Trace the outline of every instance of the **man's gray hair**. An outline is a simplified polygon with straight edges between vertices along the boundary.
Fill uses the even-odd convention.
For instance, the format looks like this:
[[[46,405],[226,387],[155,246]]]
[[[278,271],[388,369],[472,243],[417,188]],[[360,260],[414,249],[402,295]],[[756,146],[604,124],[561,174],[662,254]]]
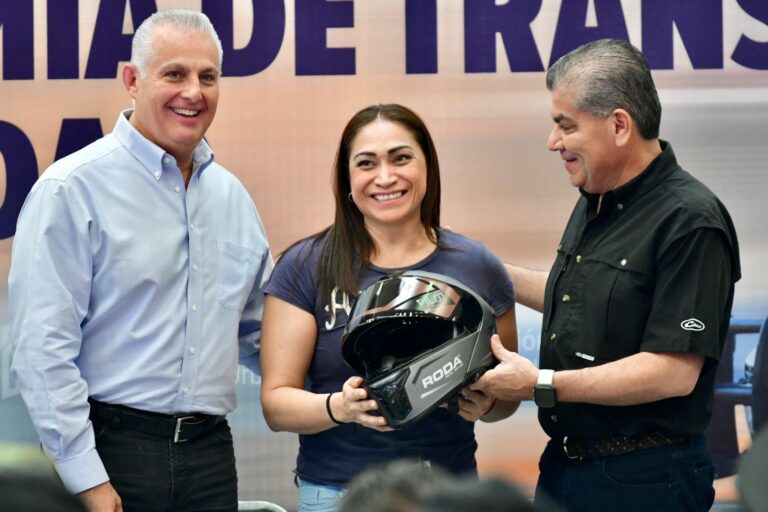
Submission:
[[[550,91],[557,89],[568,89],[576,95],[575,105],[579,110],[601,118],[607,117],[615,108],[625,109],[635,121],[643,138],[649,140],[658,138],[661,115],[661,106],[647,59],[639,50],[626,41],[615,39],[603,39],[582,45],[557,60],[547,71],[546,84]]]
[[[209,35],[217,46],[219,60],[218,64],[221,69],[223,57],[223,49],[217,33],[209,19],[205,14],[187,9],[169,9],[156,12],[141,23],[134,35],[132,43],[131,63],[135,65],[141,77],[145,77],[149,63],[153,56],[152,41],[155,29],[159,26],[171,26],[184,31],[198,31]]]

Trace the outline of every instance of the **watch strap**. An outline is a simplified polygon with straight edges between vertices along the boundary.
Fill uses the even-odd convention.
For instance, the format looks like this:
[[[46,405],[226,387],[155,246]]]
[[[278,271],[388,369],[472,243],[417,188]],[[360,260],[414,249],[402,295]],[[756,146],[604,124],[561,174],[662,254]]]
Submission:
[[[553,386],[553,382],[554,376],[555,371],[551,369],[540,369],[538,374],[537,385],[542,385]]]

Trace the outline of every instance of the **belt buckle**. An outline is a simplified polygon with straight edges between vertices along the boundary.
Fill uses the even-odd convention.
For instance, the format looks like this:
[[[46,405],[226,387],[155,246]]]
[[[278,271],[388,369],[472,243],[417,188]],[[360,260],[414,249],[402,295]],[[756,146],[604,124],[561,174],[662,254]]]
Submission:
[[[564,436],[563,441],[563,450],[567,458],[574,460],[582,460],[582,456],[580,455],[571,455],[568,450],[568,444],[567,446],[568,436]]]
[[[188,440],[186,439],[179,439],[180,434],[183,423],[187,420],[193,419],[196,417],[191,415],[189,416],[185,416],[176,418],[176,423],[174,432],[174,436],[173,440],[174,444],[185,442]]]

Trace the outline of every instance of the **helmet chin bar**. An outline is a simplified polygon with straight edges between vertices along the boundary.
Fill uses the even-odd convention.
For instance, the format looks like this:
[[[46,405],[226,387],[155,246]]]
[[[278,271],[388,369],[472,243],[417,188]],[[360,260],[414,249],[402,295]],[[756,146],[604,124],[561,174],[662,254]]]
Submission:
[[[495,364],[495,360],[489,351],[481,361],[472,361],[477,339],[471,334],[461,339],[445,345],[441,350],[427,353],[407,364],[383,374],[374,379],[366,381],[365,386],[370,396],[379,404],[381,412],[387,419],[390,426],[394,428],[403,428],[419,420],[440,405],[456,397],[459,390],[479,378],[483,372]],[[475,369],[468,373],[465,368],[470,365]]]
[[[416,422],[444,403],[457,403],[459,390],[480,377],[482,373],[497,363],[490,349],[490,337],[495,331],[494,315],[490,306],[474,292],[451,278],[438,274],[416,271],[410,271],[387,276],[364,290],[352,306],[348,328],[342,339],[342,352],[346,361],[366,377],[364,387],[379,406],[378,412],[384,416],[393,429],[405,428]]]

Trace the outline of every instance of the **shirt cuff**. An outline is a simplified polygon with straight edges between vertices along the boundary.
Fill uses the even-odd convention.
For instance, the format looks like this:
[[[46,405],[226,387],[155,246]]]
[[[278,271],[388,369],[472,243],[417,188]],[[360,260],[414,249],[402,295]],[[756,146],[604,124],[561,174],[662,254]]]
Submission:
[[[103,464],[96,450],[92,449],[82,454],[64,461],[55,461],[54,464],[59,475],[65,487],[70,493],[75,494],[86,490],[108,481],[109,477]]]

